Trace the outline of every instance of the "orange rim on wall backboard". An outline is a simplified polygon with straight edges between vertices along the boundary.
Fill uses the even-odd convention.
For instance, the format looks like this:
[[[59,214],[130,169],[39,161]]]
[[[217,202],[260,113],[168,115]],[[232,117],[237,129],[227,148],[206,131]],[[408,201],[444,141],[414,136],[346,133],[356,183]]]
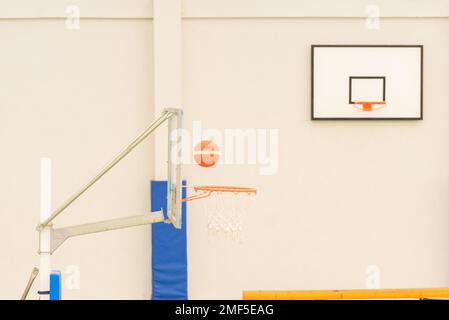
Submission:
[[[386,107],[386,102],[384,101],[355,101],[357,102],[353,102],[354,106],[354,107],[358,108],[358,105],[361,105],[361,108],[359,108],[360,110],[365,111],[371,111],[385,107]]]
[[[386,107],[386,76],[349,76],[349,104],[362,111],[367,112],[373,111],[379,109]]]

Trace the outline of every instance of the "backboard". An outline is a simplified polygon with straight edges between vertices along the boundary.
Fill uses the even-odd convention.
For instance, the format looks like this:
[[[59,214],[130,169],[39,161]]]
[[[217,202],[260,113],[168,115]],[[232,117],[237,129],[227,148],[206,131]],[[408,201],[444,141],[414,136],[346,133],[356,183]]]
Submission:
[[[175,228],[180,229],[182,226],[182,179],[181,146],[180,139],[182,139],[181,131],[182,127],[182,110],[178,109],[168,109],[166,110],[175,113],[168,121],[168,151],[167,166],[168,170],[167,175],[167,216]]]
[[[325,45],[313,45],[312,50],[312,119],[422,119],[422,80],[423,68],[422,57],[423,47],[419,45]]]

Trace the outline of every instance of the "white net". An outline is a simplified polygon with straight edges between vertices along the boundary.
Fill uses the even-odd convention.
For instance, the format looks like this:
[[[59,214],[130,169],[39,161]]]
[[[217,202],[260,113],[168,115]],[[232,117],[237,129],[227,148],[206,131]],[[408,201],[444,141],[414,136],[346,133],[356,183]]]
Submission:
[[[210,237],[224,237],[241,243],[243,239],[243,225],[246,214],[252,203],[255,195],[251,193],[213,192],[208,198],[204,199],[204,209],[207,215],[207,222],[208,232]]]

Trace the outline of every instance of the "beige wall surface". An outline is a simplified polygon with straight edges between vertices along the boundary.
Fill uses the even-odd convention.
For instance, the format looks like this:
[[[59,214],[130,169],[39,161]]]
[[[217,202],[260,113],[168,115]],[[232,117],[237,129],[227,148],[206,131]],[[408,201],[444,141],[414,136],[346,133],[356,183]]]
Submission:
[[[53,161],[53,208],[60,204],[90,178],[153,119],[152,66],[152,25],[150,20],[83,21],[80,30],[66,30],[64,20],[0,21],[0,122],[1,165],[0,170],[0,213],[2,229],[0,236],[0,250],[1,272],[0,299],[19,299],[33,265],[39,265],[37,253],[38,238],[35,229],[39,216],[39,158],[50,157]],[[53,255],[53,268],[62,270],[64,279],[64,298],[144,299],[150,297],[150,227],[139,227],[103,234],[91,235],[69,240]],[[149,207],[149,184],[153,170],[152,144],[146,141],[83,197],[54,222],[56,227],[145,213]],[[78,269],[80,273],[80,286],[78,290],[75,280]]]
[[[449,286],[449,232],[449,182],[449,125],[449,89],[448,18],[383,18],[379,29],[367,29],[363,18],[183,19],[183,102],[186,129],[192,129],[194,121],[201,121],[202,129],[279,129],[279,169],[275,175],[260,175],[258,165],[219,165],[210,170],[187,164],[184,175],[189,184],[249,185],[258,188],[257,198],[245,218],[245,236],[242,244],[208,237],[202,202],[189,204],[188,229],[189,298],[240,298],[242,289],[328,289],[365,288],[372,266],[378,269],[381,288]],[[39,158],[53,158],[53,206],[57,206],[91,176],[154,117],[153,105],[152,22],[148,19],[89,19],[81,21],[81,30],[67,30],[63,19],[0,20],[0,144],[2,152],[0,171],[0,216],[1,220],[0,247],[1,274],[0,299],[19,298],[32,267],[38,264],[36,226],[39,215]],[[310,121],[310,48],[311,44],[424,44],[424,121]],[[131,229],[71,239],[54,254],[54,267],[63,270],[65,299],[145,299],[150,297],[150,227]],[[142,213],[149,209],[149,181],[154,175],[153,143],[146,142],[54,223],[59,226]],[[80,289],[72,284],[74,268],[80,271]]]
[[[191,298],[241,298],[241,290],[280,290],[365,288],[376,270],[380,271],[378,279],[381,288],[449,286],[449,214],[449,128],[448,124],[449,42],[447,38],[449,23],[448,19],[382,19],[379,31],[365,29],[365,19],[292,19],[240,20],[189,20],[184,26],[184,82],[186,122],[190,126],[193,120],[201,120],[204,128],[279,128],[279,172],[271,176],[259,176],[258,166],[223,165],[206,171],[194,166],[186,168],[189,183],[205,183],[249,185],[259,188],[256,202],[245,218],[245,238],[242,245],[208,238],[201,203],[191,203],[189,213],[189,292]],[[424,44],[424,121],[310,121],[310,48],[311,44]]]

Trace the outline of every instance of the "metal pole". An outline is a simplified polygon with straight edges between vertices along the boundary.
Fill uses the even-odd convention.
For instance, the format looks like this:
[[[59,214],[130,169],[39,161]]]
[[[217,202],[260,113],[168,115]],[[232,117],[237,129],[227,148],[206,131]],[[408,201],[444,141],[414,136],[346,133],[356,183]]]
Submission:
[[[173,116],[175,113],[171,111],[164,110],[159,118],[154,121],[138,136],[118,155],[82,188],[68,199],[57,209],[51,214],[51,216],[38,225],[36,229],[39,231],[41,231],[77,199],[92,186],[111,169],[118,163],[127,155],[138,145],[143,141],[157,128],[165,121]]]

